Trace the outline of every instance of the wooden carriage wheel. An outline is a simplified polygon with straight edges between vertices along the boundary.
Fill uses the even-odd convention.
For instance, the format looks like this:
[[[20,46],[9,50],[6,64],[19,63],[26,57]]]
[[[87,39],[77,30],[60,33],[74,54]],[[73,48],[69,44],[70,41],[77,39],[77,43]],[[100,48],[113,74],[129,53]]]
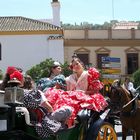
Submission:
[[[105,123],[102,124],[98,133],[96,140],[117,140],[117,136],[115,131],[113,127],[110,123],[105,122]]]

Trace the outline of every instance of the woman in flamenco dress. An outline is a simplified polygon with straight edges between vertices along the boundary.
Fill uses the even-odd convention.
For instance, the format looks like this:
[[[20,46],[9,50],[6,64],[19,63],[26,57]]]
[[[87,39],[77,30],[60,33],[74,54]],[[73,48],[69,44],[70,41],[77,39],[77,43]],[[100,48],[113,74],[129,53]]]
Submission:
[[[99,80],[100,74],[98,70],[94,68],[90,68],[87,70],[84,69],[84,65],[82,61],[77,57],[74,57],[71,62],[70,67],[72,69],[73,73],[68,77],[66,77],[66,91],[56,88],[59,87],[57,83],[55,88],[49,88],[45,93],[45,95],[49,102],[53,107],[54,110],[58,109],[63,106],[70,106],[72,110],[72,114],[67,123],[69,127],[73,125],[74,125],[74,121],[76,118],[78,112],[83,109],[90,109],[99,112],[105,109],[108,105],[108,104],[105,99],[100,92],[100,91],[103,87],[103,83]]]

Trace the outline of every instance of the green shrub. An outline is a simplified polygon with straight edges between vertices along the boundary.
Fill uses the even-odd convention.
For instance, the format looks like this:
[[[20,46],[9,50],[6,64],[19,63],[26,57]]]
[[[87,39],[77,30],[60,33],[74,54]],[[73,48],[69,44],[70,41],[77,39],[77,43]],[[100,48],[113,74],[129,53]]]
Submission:
[[[41,63],[34,66],[29,70],[26,72],[28,74],[32,77],[35,82],[39,80],[40,78],[47,77],[49,76],[50,70],[53,64],[54,60],[50,59],[46,59],[46,60],[41,62]],[[61,64],[62,70],[63,70],[62,73],[63,74],[66,76],[70,75],[71,73],[71,71],[68,66],[69,66],[67,62],[63,63],[65,64]]]
[[[61,64],[62,70],[62,74],[66,76],[66,77],[70,75],[71,73],[72,75],[72,70],[69,69],[69,65],[68,62],[65,62],[62,66]]]
[[[3,76],[2,70],[0,70],[0,80],[2,80]]]
[[[135,72],[133,74],[134,86],[136,87],[140,86],[140,69]]]

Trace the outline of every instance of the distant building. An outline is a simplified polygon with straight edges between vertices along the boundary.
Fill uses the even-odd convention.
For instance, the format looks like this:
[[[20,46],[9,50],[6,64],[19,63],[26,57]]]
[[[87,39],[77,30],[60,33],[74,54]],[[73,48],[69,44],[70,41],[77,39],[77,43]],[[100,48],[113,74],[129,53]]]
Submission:
[[[115,23],[112,27],[112,29],[138,29],[138,27],[139,23],[133,22],[122,21],[118,23]]]
[[[121,75],[126,75],[131,74],[140,68],[140,30],[138,30],[138,23],[126,22],[116,23],[112,29],[104,30],[91,30],[87,28],[83,29],[64,30],[60,27],[60,3],[56,0],[51,1],[53,12],[53,18],[49,20],[36,20],[24,17],[0,17],[0,69],[4,70],[10,65],[20,67],[25,71],[29,69],[33,66],[43,61],[47,58],[51,58],[58,61],[62,63],[65,61],[70,62],[74,53],[78,55],[87,66],[93,66],[100,69],[102,68],[101,58],[105,56],[115,57],[120,58],[121,69]]]
[[[79,29],[75,30],[64,30],[64,59],[69,62],[70,62],[72,58],[71,58],[74,53],[76,53],[81,59],[84,63],[85,65],[89,66],[93,66],[100,69],[102,68],[102,65],[101,58],[106,56],[120,58],[120,65],[121,75],[125,76],[126,75],[131,74],[140,68],[140,30],[131,29],[121,30],[123,29],[117,30],[111,30],[113,29],[105,30],[98,30],[82,29],[77,30]]]

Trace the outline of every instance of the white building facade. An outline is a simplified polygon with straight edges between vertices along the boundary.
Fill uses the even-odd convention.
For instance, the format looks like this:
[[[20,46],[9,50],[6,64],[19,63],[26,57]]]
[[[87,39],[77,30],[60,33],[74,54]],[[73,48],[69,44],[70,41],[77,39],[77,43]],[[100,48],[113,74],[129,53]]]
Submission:
[[[64,54],[63,39],[63,30],[59,27],[54,25],[39,21],[22,17],[0,17],[0,22],[4,24],[0,28],[0,68],[3,72],[9,66],[15,66],[20,67],[25,71],[29,69],[33,66],[40,63],[40,62],[45,60],[49,58],[51,58],[62,63],[64,62]],[[11,25],[10,28],[8,25]]]
[[[120,21],[122,22],[115,23],[112,28],[113,29],[138,29],[138,27],[139,23],[135,22],[134,22]]]

